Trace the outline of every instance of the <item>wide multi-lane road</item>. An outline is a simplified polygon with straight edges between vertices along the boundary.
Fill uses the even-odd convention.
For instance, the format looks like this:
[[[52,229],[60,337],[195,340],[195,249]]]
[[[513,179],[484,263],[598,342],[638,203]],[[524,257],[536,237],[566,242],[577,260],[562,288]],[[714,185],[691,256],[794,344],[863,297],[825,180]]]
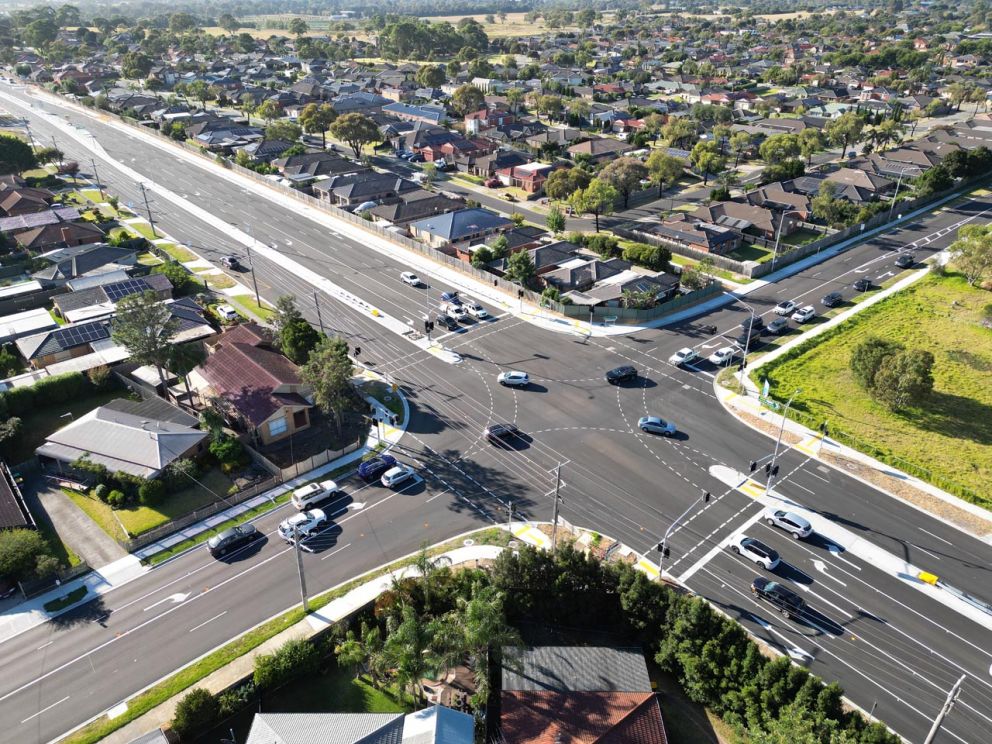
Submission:
[[[362,346],[362,356],[401,385],[411,404],[411,421],[396,455],[416,465],[422,482],[395,496],[377,486],[345,483],[352,509],[339,515],[318,552],[304,556],[310,590],[317,592],[431,541],[506,519],[509,503],[517,517],[549,519],[555,467],[562,465],[563,518],[618,538],[656,559],[652,548],[674,519],[710,491],[710,503],[690,508],[688,520],[672,534],[668,570],[765,639],[827,679],[841,681],[851,699],[913,741],[922,740],[956,676],[968,674],[961,700],[936,741],[983,742],[992,706],[992,632],[865,558],[865,545],[940,575],[962,589],[987,594],[991,547],[793,449],[780,456],[781,475],[775,491],[852,534],[850,543],[817,537],[798,543],[756,521],[763,506],[717,473],[745,470],[750,459],[767,460],[774,443],[728,416],[714,396],[709,363],[678,370],[664,360],[681,345],[717,348],[748,313],[739,303],[674,328],[587,339],[550,333],[489,305],[496,318],[444,338],[464,361],[450,365],[376,323],[368,314],[321,292],[323,324]],[[0,721],[20,742],[46,742],[297,600],[295,561],[271,530],[289,511],[285,507],[259,521],[268,543],[227,563],[213,562],[201,548],[179,557],[61,621],[36,628],[3,644],[6,672],[0,682]],[[202,166],[86,115],[44,104],[61,121],[24,107],[39,141],[55,136],[61,148],[85,165],[93,156],[107,189],[140,207],[140,194],[134,180],[113,165],[120,162],[149,180],[157,224],[208,258],[242,251],[230,232],[155,193],[158,184],[226,222],[236,224],[279,253],[255,258],[261,293],[269,300],[293,292],[315,322],[313,287],[293,266],[299,264],[414,327],[447,284],[432,279],[431,295],[398,282],[405,264],[266,198],[208,163]],[[746,302],[762,314],[785,297],[815,304],[825,292],[892,271],[892,248],[916,242],[918,259],[946,245],[962,219],[986,220],[992,200],[975,198],[924,218],[749,295]],[[805,595],[812,613],[796,622],[786,621],[747,592],[751,577],[764,571],[743,563],[720,546],[742,528],[778,548],[784,561],[775,574]],[[525,435],[506,449],[484,442],[481,429],[493,421],[515,422]],[[638,432],[635,421],[646,412],[672,418],[681,432],[664,440]],[[610,386],[601,377],[606,369],[627,362],[639,367],[640,377],[630,385]],[[519,392],[495,384],[497,372],[523,368],[535,383]],[[65,117],[90,132],[103,148],[96,153],[64,132]],[[1,88],[21,100],[39,106],[25,91]],[[699,333],[701,323],[718,325],[717,338]]]

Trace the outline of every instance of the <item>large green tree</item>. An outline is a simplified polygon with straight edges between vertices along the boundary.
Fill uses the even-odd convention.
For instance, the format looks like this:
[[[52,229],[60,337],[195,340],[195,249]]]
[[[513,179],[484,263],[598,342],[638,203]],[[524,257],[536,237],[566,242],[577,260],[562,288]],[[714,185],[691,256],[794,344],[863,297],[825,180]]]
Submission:
[[[953,264],[961,272],[972,286],[979,286],[992,268],[992,225],[967,225],[958,229],[957,238],[948,248]]]
[[[162,386],[166,387],[164,370],[172,353],[172,341],[179,329],[179,321],[161,301],[154,292],[150,290],[142,293],[136,293],[123,298],[116,305],[114,318],[112,324],[112,339],[127,350],[132,360],[141,364],[155,366]]]
[[[646,162],[649,177],[658,187],[658,196],[662,196],[665,186],[670,186],[682,175],[685,165],[684,161],[660,149],[655,149],[649,156]]]
[[[574,192],[589,185],[592,176],[586,170],[576,167],[571,168],[560,168],[552,172],[545,182],[544,191],[551,199],[568,199]]]
[[[577,214],[593,214],[595,219],[595,229],[598,234],[600,227],[599,219],[601,215],[607,215],[612,213],[619,195],[616,189],[608,183],[598,178],[594,178],[586,188],[578,190],[571,195],[569,202]]]
[[[931,352],[918,349],[909,349],[887,356],[883,359],[875,376],[874,385],[872,392],[875,398],[895,411],[924,403],[933,390],[933,372],[934,358]]]
[[[351,382],[353,366],[349,357],[347,342],[340,338],[325,338],[309,353],[309,357],[299,370],[300,377],[311,389],[317,406],[325,413],[333,417],[339,434],[342,430],[344,414],[355,404],[356,398]]]
[[[789,133],[770,135],[759,147],[759,152],[763,160],[770,165],[775,165],[788,159],[797,157],[801,152],[801,145],[797,135]]]
[[[470,84],[464,84],[456,89],[452,95],[451,100],[451,105],[455,112],[462,116],[479,110],[483,108],[485,104],[485,99],[482,90],[475,86]]]
[[[362,148],[366,145],[381,140],[381,134],[373,119],[363,113],[353,112],[338,117],[330,126],[331,134],[338,139],[345,142],[353,149],[356,158],[361,158]]]
[[[648,168],[640,160],[630,157],[622,157],[611,161],[600,171],[598,178],[614,187],[623,198],[625,210],[629,205],[629,198],[633,192],[641,190],[641,182],[647,180],[649,173]]]
[[[824,129],[826,135],[834,146],[842,146],[842,154],[846,155],[849,147],[861,140],[865,125],[864,121],[856,112],[848,111],[827,123]]]
[[[49,555],[49,549],[44,539],[37,530],[22,529],[0,530],[0,577],[15,580],[27,579],[38,575],[40,566],[47,574],[50,561],[46,560]]]
[[[303,316],[296,304],[295,296],[286,295],[278,298],[276,305],[276,314],[274,318],[275,335],[278,346],[285,356],[298,365],[307,361],[311,352],[316,348],[320,341],[320,335]]]
[[[506,277],[511,281],[516,282],[525,287],[535,275],[536,271],[533,259],[529,252],[525,250],[520,250],[510,255],[507,261]]]
[[[326,103],[322,104],[310,103],[300,112],[299,122],[305,132],[309,134],[320,133],[322,142],[322,148],[326,148],[326,131],[338,116],[331,105]]]
[[[431,88],[438,88],[443,85],[447,77],[443,65],[427,64],[419,68],[415,76],[417,83],[424,87]]]
[[[718,147],[715,142],[709,141],[703,141],[697,143],[693,148],[690,155],[690,161],[693,165],[704,177],[704,187],[708,182],[710,175],[719,172],[723,167],[725,160],[720,154]]]
[[[29,144],[22,139],[12,134],[0,133],[0,174],[17,174],[35,167],[37,163],[35,156]]]

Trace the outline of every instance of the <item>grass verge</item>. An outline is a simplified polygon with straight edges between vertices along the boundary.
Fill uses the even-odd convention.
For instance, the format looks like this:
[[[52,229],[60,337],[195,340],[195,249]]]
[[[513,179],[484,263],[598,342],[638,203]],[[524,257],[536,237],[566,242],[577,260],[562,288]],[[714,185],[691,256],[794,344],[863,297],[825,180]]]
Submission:
[[[265,306],[262,306],[255,302],[254,298],[249,295],[227,296],[227,301],[245,314],[250,317],[253,315],[267,321],[274,317],[275,311]]]
[[[83,599],[88,594],[88,589],[84,586],[80,586],[63,596],[45,603],[43,608],[48,612],[57,612],[70,606]]]
[[[829,421],[832,436],[850,446],[986,508],[992,508],[992,502],[978,494],[987,493],[987,484],[992,476],[992,337],[981,323],[983,306],[990,300],[987,293],[969,286],[959,274],[940,277],[931,274],[905,290],[872,306],[845,323],[800,346],[755,372],[761,382],[767,377],[777,393],[803,388],[793,405],[805,424]],[[899,341],[907,347],[928,350],[935,356],[933,394],[918,406],[895,413],[871,398],[854,380],[848,364],[853,347],[871,335]]]
[[[392,392],[390,386],[382,382],[373,380],[365,382],[364,387],[366,394],[376,399],[391,412],[397,416],[397,425],[402,426],[404,418],[404,411],[400,394]]]
[[[161,231],[157,230],[153,233],[150,223],[142,222],[132,222],[130,223],[126,223],[126,227],[131,231],[135,232],[149,240],[157,239],[162,237]]]
[[[229,289],[235,286],[236,284],[235,280],[225,274],[214,274],[210,275],[206,275],[205,278],[210,287],[215,290]]]
[[[61,744],[94,744],[174,696],[191,687],[213,672],[256,648],[266,641],[305,618],[302,609],[296,608],[251,630],[127,701],[128,707],[124,713],[112,719],[103,716],[93,721],[61,740]],[[407,558],[389,564],[311,599],[311,612],[316,611],[360,585],[386,573],[412,564],[415,558]],[[500,529],[491,527],[473,533],[474,544],[482,544],[506,546],[512,536]],[[438,545],[427,552],[433,556],[463,545],[463,537]]]
[[[164,262],[161,258],[150,252],[146,252],[139,255],[137,259],[138,264],[145,266],[154,266],[162,264]]]
[[[184,247],[171,243],[159,243],[155,246],[165,252],[173,259],[181,263],[197,260],[197,256]]]
[[[112,538],[118,541],[123,541],[127,539],[125,531],[117,520],[112,508],[98,499],[89,495],[68,489],[63,489],[63,492],[91,519],[107,534]]]

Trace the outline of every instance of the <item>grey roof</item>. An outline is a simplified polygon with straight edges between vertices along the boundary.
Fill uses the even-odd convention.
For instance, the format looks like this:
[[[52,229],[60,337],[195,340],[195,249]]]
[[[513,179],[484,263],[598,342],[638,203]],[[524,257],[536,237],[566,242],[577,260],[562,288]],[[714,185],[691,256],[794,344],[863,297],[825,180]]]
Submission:
[[[55,261],[53,265],[33,274],[35,278],[52,280],[71,279],[91,272],[101,267],[134,258],[136,252],[131,249],[116,247],[104,244],[89,244],[60,249],[42,257]]]
[[[503,690],[547,690],[567,692],[651,692],[651,685],[642,649],[638,647],[580,647],[542,646],[527,648],[521,652],[507,651],[511,661],[503,666]]]
[[[116,399],[105,404],[104,408],[142,418],[149,419],[192,427],[196,427],[199,422],[198,418],[173,405],[161,398],[153,397],[137,401],[125,398]]]
[[[53,301],[58,307],[62,313],[99,304],[110,303],[114,304],[124,297],[141,292],[150,291],[162,292],[171,289],[172,285],[168,278],[162,274],[150,274],[146,277],[128,278],[118,281],[115,275],[112,280],[99,285],[57,296]]]
[[[411,224],[411,228],[442,237],[450,241],[455,241],[467,236],[479,234],[511,225],[513,221],[494,212],[481,208],[468,208],[457,211],[431,217]]]
[[[278,713],[260,713],[255,715],[246,744],[402,744],[403,714]]]
[[[45,332],[17,339],[16,344],[21,355],[28,360],[53,354],[96,341],[110,338],[111,331],[109,318],[100,320],[70,324]]]

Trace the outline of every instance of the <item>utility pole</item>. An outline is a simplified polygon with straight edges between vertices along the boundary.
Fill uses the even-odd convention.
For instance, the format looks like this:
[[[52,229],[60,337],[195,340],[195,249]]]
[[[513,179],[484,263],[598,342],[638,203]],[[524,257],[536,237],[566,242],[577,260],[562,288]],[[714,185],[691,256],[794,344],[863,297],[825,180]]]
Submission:
[[[556,467],[555,476],[556,481],[554,493],[553,515],[552,524],[551,547],[552,556],[556,551],[556,539],[558,526],[559,506],[562,500],[559,494],[561,481],[560,476],[561,465],[560,461]]]
[[[24,122],[25,129],[28,137],[28,144],[31,149],[32,153],[36,153],[33,137],[31,133],[30,126],[28,121],[25,117]]]
[[[52,139],[53,144],[53,148],[59,155],[59,164],[62,165],[64,161],[64,156],[58,148],[55,136],[53,134]]]
[[[151,231],[153,238],[157,237],[154,220],[151,212],[147,196],[147,193],[143,183],[139,182],[139,187],[143,197],[151,227]]]
[[[786,214],[786,210],[783,210],[780,217],[779,225],[774,245],[772,262],[771,263],[771,272],[773,272],[777,258],[784,220]]]
[[[784,431],[784,426],[787,419],[787,413],[796,395],[801,392],[801,388],[797,388],[791,395],[782,413],[782,421],[771,461],[767,466],[768,472],[768,476],[766,482],[765,494],[767,495],[770,490],[772,481],[777,473],[776,461]]]
[[[92,157],[91,162],[94,178],[95,179],[101,195],[101,199],[105,200],[106,198],[102,183],[99,178],[95,161]]]
[[[321,335],[325,335],[325,331],[324,326],[322,320],[321,312],[317,290],[314,288],[313,293],[315,304],[319,327],[320,329]]]
[[[923,744],[931,744],[939,730],[945,717],[952,709],[960,693],[961,686],[967,675],[962,675],[950,690],[946,699],[940,711],[934,721],[933,725]]]
[[[305,580],[305,576],[303,564],[298,525],[293,524],[293,538],[298,567],[300,582],[302,605],[304,613],[308,613],[308,598]]]

